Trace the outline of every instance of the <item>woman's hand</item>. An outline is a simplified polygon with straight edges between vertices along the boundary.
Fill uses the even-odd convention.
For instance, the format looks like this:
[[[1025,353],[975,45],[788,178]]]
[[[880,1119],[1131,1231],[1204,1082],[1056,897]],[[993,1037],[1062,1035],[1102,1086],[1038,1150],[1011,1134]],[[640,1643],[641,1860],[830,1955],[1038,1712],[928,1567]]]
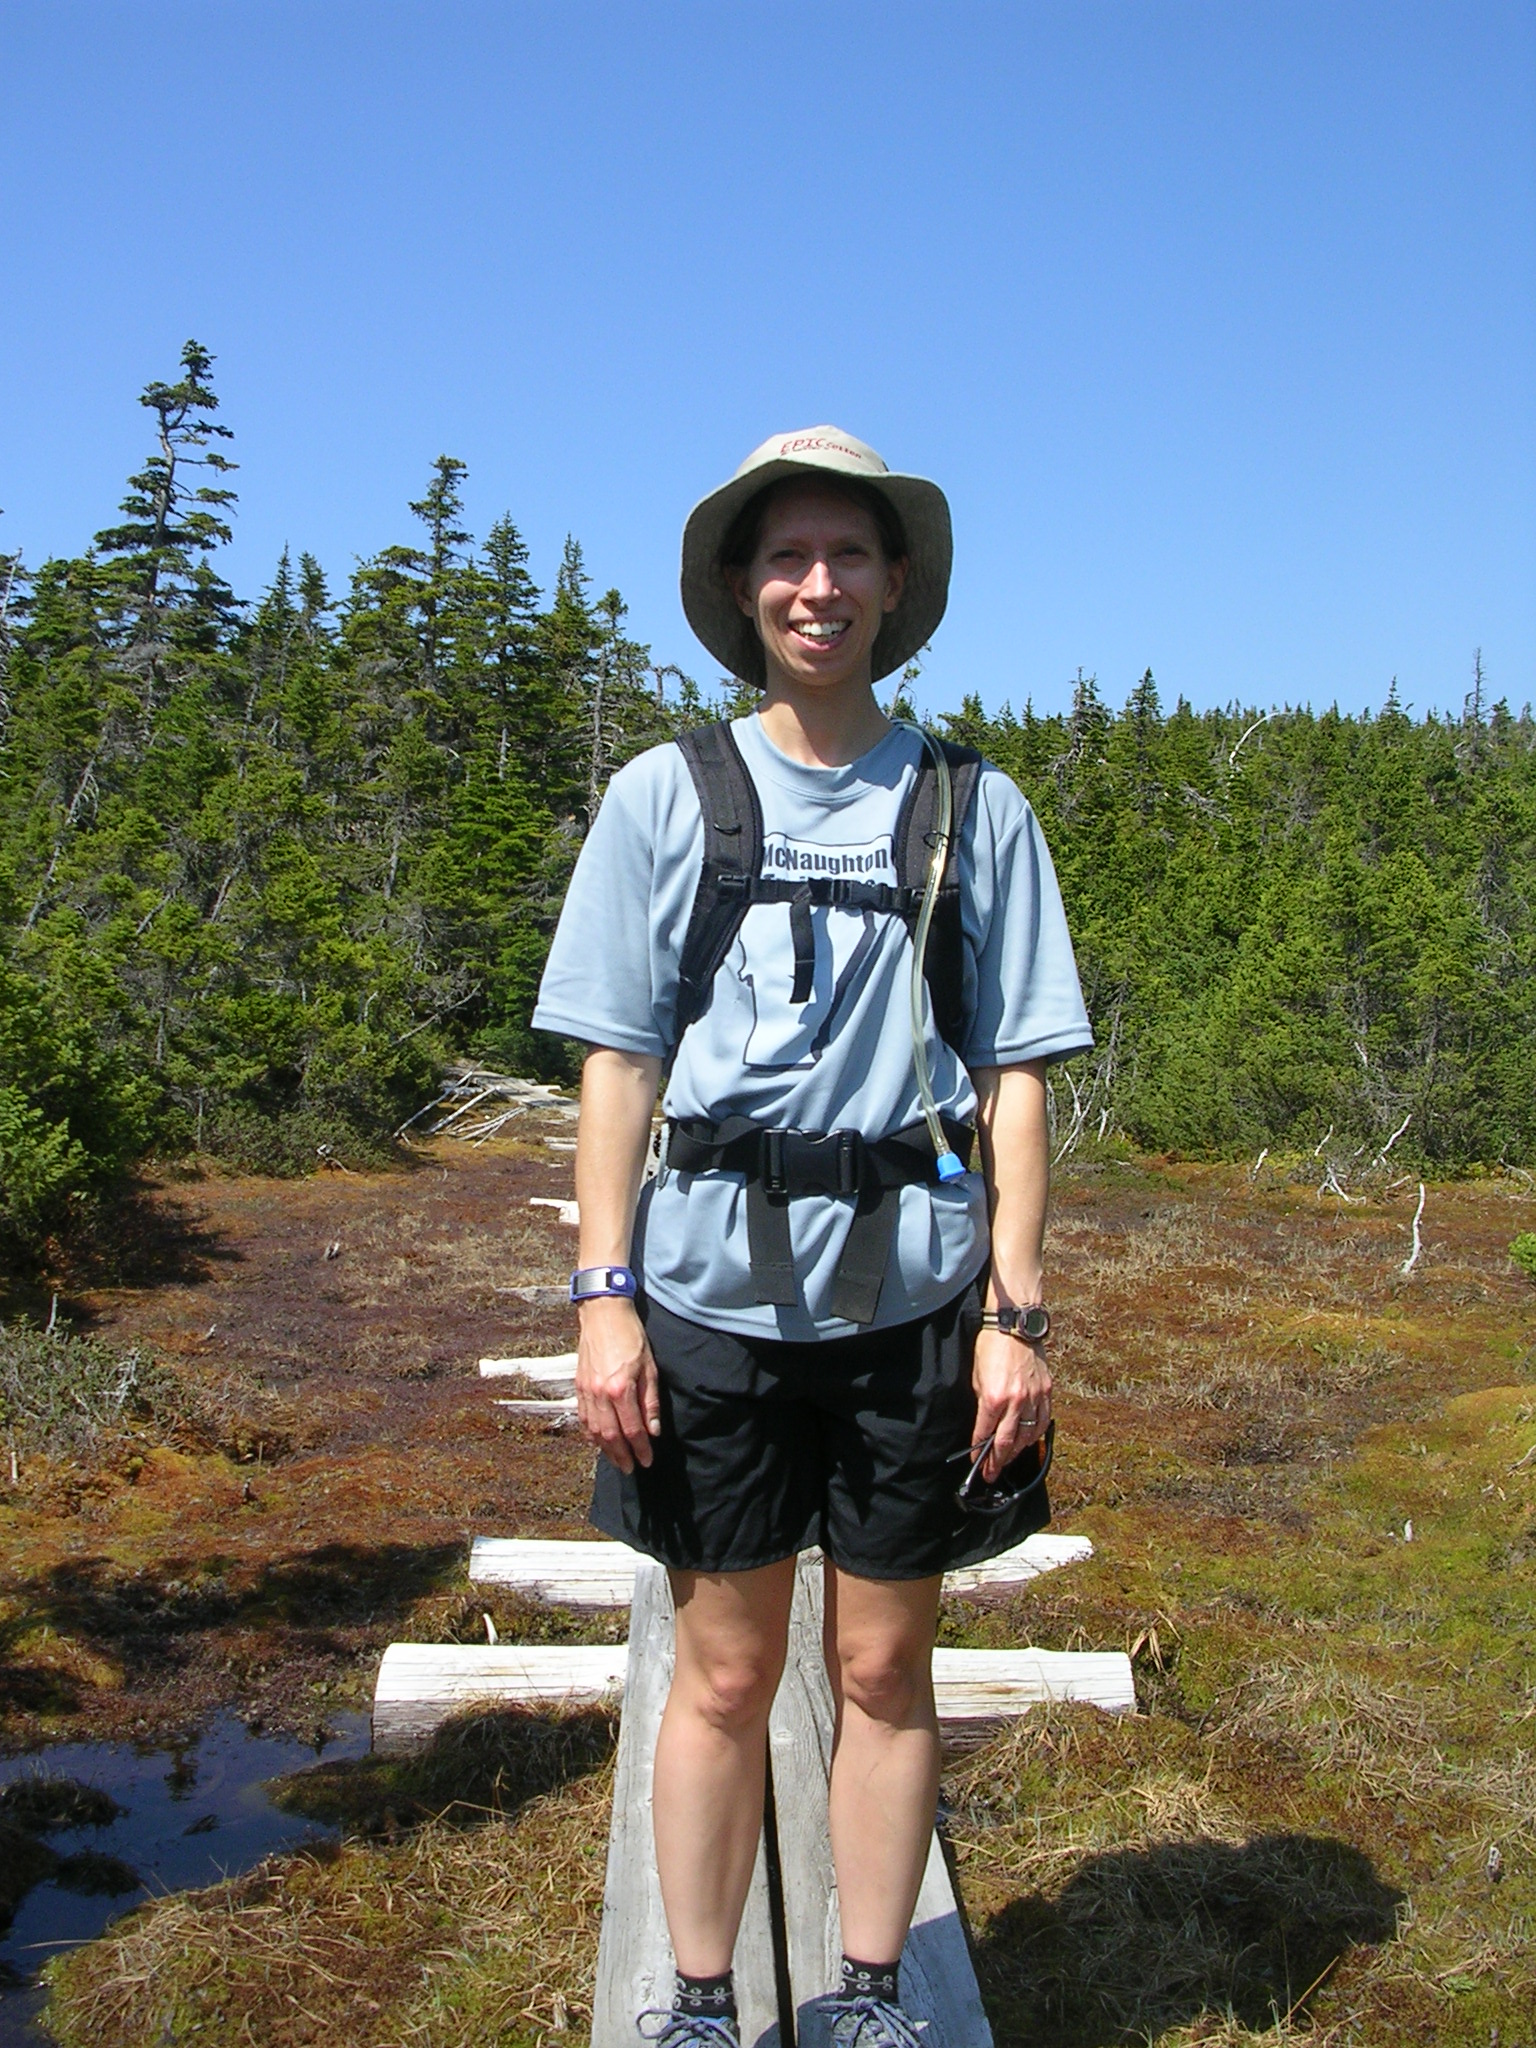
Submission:
[[[1051,1380],[1042,1344],[1025,1342],[1003,1331],[983,1327],[976,1337],[973,1361],[973,1384],[979,1404],[972,1439],[973,1452],[992,1434],[994,1442],[981,1469],[982,1481],[991,1485],[1022,1450],[1043,1436],[1051,1417]]]
[[[578,1419],[585,1436],[624,1474],[632,1471],[636,1463],[649,1467],[653,1456],[651,1439],[661,1431],[658,1374],[648,1340],[632,1301],[616,1296],[596,1298],[581,1304],[576,1390]]]

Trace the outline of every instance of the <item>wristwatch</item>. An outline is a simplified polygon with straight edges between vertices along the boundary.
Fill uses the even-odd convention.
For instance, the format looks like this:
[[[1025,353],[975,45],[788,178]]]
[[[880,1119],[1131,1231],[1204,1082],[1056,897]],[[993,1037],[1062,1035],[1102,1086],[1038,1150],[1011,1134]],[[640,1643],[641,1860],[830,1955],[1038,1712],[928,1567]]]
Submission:
[[[1006,1306],[993,1311],[984,1311],[982,1317],[983,1327],[995,1328],[1024,1342],[1039,1342],[1049,1335],[1052,1326],[1049,1312],[1043,1304],[1022,1307]]]

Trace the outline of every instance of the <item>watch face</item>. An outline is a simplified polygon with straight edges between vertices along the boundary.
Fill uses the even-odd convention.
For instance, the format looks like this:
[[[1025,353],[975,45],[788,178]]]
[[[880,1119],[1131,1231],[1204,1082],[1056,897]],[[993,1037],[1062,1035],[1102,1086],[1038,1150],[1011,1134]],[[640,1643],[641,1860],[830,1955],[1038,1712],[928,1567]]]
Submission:
[[[1019,1335],[1030,1341],[1037,1341],[1044,1338],[1050,1331],[1050,1319],[1048,1311],[1041,1305],[1018,1310],[1017,1329]]]

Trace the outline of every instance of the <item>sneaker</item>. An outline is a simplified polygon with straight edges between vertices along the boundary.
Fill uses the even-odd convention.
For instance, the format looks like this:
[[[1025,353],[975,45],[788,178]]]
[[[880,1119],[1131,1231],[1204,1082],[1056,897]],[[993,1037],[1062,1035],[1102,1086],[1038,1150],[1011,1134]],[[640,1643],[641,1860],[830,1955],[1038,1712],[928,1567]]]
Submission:
[[[641,2012],[637,2021],[638,2030],[645,2041],[656,2044],[656,2048],[740,2048],[739,2022],[735,2019],[685,2013],[672,2008],[652,2008]]]
[[[819,2002],[828,2022],[833,2048],[925,2048],[920,2037],[929,2021],[914,2019],[894,2003],[867,1995],[847,1996],[833,1995]]]

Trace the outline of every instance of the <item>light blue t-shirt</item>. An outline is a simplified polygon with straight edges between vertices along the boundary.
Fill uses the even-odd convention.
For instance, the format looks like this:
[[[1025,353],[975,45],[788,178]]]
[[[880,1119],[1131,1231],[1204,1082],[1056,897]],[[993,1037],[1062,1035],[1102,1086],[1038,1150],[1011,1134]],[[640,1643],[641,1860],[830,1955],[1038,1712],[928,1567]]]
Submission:
[[[682,1039],[664,1096],[669,1117],[750,1116],[768,1128],[855,1129],[873,1141],[921,1121],[908,1007],[912,942],[902,918],[838,905],[812,907],[817,963],[809,1002],[791,1003],[795,972],[788,903],[753,904],[715,980],[709,1007]],[[874,1323],[861,1327],[831,1315],[830,1296],[856,1198],[807,1195],[788,1204],[800,1304],[793,1308],[757,1303],[749,1269],[743,1176],[662,1171],[643,1191],[631,1259],[651,1296],[686,1319],[743,1334],[804,1341],[906,1322],[936,1311],[983,1268],[989,1244],[983,1176],[901,1188],[898,1225]],[[572,877],[532,1019],[536,1027],[589,1044],[666,1058],[672,1050],[678,967],[703,858],[704,822],[683,754],[669,742],[634,759],[613,778]],[[1066,1056],[1092,1045],[1055,873],[1035,816],[1010,778],[987,763],[960,844],[960,871],[969,1030],[959,1057],[927,1020],[933,1090],[944,1115],[969,1122],[977,1104],[967,1069]],[[894,831],[923,748],[915,733],[896,727],[854,763],[829,769],[794,762],[773,746],[754,714],[732,726],[762,804],[765,875],[856,874],[873,882],[895,882]]]

